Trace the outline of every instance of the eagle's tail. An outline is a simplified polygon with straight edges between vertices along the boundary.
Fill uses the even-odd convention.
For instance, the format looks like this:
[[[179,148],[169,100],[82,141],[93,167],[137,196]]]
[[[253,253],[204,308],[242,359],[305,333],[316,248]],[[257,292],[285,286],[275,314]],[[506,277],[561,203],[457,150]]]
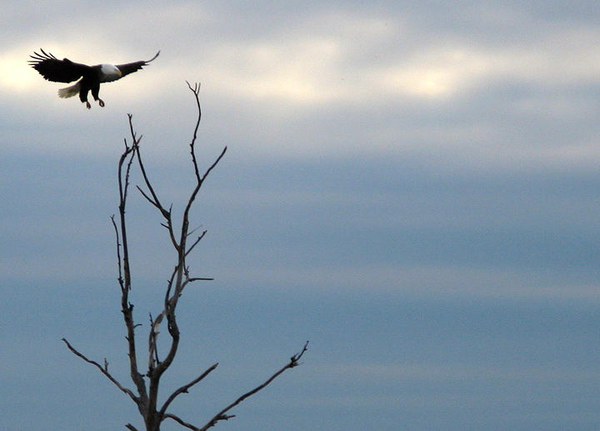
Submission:
[[[58,94],[60,98],[69,98],[74,96],[78,94],[80,90],[80,84],[79,82],[71,86],[64,88],[58,90]]]

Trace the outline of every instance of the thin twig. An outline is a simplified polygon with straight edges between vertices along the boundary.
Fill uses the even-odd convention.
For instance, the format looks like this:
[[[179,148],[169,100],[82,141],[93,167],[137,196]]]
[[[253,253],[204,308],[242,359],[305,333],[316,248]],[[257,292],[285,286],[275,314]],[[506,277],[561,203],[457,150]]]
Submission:
[[[116,386],[123,392],[129,396],[134,402],[139,403],[139,398],[131,390],[121,385],[108,371],[108,367],[104,367],[97,362],[88,358],[76,349],[64,338],[61,339],[67,346],[70,351],[77,356],[86,362],[94,366],[112,382]]]
[[[185,253],[186,256],[189,255],[196,246],[204,237],[207,233],[207,230],[204,230],[201,235],[199,235],[197,239],[195,241],[188,249]]]
[[[163,405],[160,411],[161,416],[165,415],[166,411],[170,405],[175,399],[178,396],[184,393],[188,393],[189,389],[201,381],[217,368],[218,364],[219,363],[215,363],[206,370],[198,377],[187,384],[179,388],[170,395]]]
[[[169,418],[175,421],[184,427],[189,429],[193,431],[201,431],[201,430],[192,424],[186,422],[177,416],[171,413],[168,413],[163,416],[164,420],[165,419]]]
[[[194,94],[195,99],[198,113],[197,121],[194,130],[192,139],[190,145],[190,150],[195,173],[198,182],[201,182],[201,178],[195,153],[195,143],[197,139],[197,135],[201,121],[202,115],[202,111],[199,97],[200,87],[200,83],[195,83],[193,88],[187,80],[186,82],[188,87]]]
[[[255,394],[266,387],[279,376],[287,370],[295,367],[299,365],[299,361],[304,354],[308,349],[308,340],[301,351],[290,358],[290,361],[276,372],[264,382],[260,385],[244,394],[219,412],[204,426],[198,430],[201,431],[206,431],[220,421],[227,420],[233,416],[225,414],[230,410],[242,402],[249,397]]]
[[[122,262],[121,255],[121,247],[119,231],[115,219],[115,215],[111,215],[111,221],[115,232],[116,244],[117,263],[118,271],[118,282],[121,288],[122,293],[125,289],[123,274]]]
[[[207,169],[202,177],[202,181],[204,181],[212,170],[214,169],[224,156],[227,150],[227,146],[225,146],[222,151],[221,153],[209,168]]]
[[[166,218],[169,219],[170,212],[166,210],[159,200],[158,196],[155,191],[149,179],[144,165],[141,157],[141,153],[138,148],[137,154],[137,158],[140,169],[146,185],[152,196],[152,199],[148,198],[145,194],[145,196],[156,208],[160,210],[162,215]],[[141,190],[138,185],[138,189]]]

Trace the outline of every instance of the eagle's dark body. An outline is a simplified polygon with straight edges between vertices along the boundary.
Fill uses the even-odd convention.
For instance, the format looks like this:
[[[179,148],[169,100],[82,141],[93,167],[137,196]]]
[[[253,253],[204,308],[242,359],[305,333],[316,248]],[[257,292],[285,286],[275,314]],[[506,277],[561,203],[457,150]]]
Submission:
[[[160,50],[153,58],[147,61],[139,61],[120,65],[102,64],[91,66],[74,62],[66,58],[60,60],[50,53],[46,53],[42,48],[41,54],[36,52],[30,56],[29,64],[41,74],[45,79],[50,81],[67,83],[79,80],[76,84],[59,90],[59,96],[63,98],[71,97],[78,94],[81,101],[89,109],[91,106],[87,99],[89,91],[97,102],[102,108],[105,104],[99,97],[100,84],[104,82],[109,82],[117,80],[131,73],[135,72],[151,62],[160,54]]]

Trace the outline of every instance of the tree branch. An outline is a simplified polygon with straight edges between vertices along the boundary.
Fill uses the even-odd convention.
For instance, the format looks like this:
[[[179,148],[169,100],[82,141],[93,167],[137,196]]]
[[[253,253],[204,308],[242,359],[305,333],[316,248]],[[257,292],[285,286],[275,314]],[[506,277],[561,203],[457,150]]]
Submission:
[[[210,173],[217,165],[224,156],[227,150],[227,146],[225,146],[220,154],[210,167],[207,169],[202,177],[202,182],[205,180]]]
[[[199,128],[202,116],[202,111],[199,97],[200,87],[200,83],[195,83],[193,88],[187,80],[186,82],[188,87],[193,93],[195,98],[198,114],[197,121],[194,130],[192,139],[190,144],[190,148],[192,160],[196,177],[198,183],[201,183],[201,179],[200,175],[197,161],[195,153],[195,143],[197,139],[197,135]]]
[[[167,418],[171,419],[175,421],[184,427],[192,430],[193,431],[201,431],[201,430],[192,424],[186,422],[182,420],[182,419],[175,415],[170,413],[168,413],[164,415],[164,419],[168,419]]]
[[[201,381],[217,368],[218,364],[217,362],[210,367],[203,373],[198,377],[187,384],[179,388],[170,395],[163,405],[160,411],[161,416],[166,416],[166,411],[170,405],[175,399],[179,395],[184,393],[188,393],[189,389]]]
[[[116,386],[124,393],[128,395],[136,404],[140,402],[140,399],[129,389],[123,386],[109,373],[108,368],[106,361],[104,367],[97,362],[88,358],[77,350],[64,338],[61,339],[67,346],[70,351],[77,356],[86,362],[94,366]]]
[[[143,376],[139,371],[137,360],[137,350],[135,336],[135,330],[136,326],[133,316],[133,306],[129,301],[129,295],[132,285],[126,218],[126,206],[128,194],[130,173],[135,154],[139,149],[139,144],[142,137],[138,138],[133,127],[132,115],[128,114],[129,127],[132,140],[130,147],[125,140],[125,149],[120,158],[118,166],[118,176],[120,196],[119,207],[119,225],[117,229],[117,234],[120,231],[122,242],[122,249],[123,253],[121,263],[123,270],[123,280],[121,299],[121,309],[127,333],[126,338],[128,345],[128,355],[130,367],[130,376],[137,389],[139,398],[138,408],[143,417],[147,412],[147,404],[148,396],[145,382]],[[122,172],[126,162],[125,173]]]
[[[185,253],[186,256],[190,254],[191,252],[202,239],[203,239],[207,232],[208,231],[204,230],[201,235],[198,236],[194,243],[192,243],[192,244]]]
[[[220,421],[231,419],[235,415],[227,415],[226,413],[246,399],[268,386],[274,380],[287,370],[295,367],[299,365],[299,361],[304,354],[308,349],[308,340],[301,351],[290,358],[290,361],[276,372],[264,382],[260,385],[249,391],[241,396],[218,413],[207,423],[203,427],[198,429],[200,431],[206,431]]]

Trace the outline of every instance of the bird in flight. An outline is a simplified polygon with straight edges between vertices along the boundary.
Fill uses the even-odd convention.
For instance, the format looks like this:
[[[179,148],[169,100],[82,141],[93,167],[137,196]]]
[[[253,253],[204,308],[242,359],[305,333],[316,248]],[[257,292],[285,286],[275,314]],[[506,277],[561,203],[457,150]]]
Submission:
[[[105,107],[105,102],[99,98],[100,83],[115,81],[142,68],[147,65],[158,57],[160,53],[160,50],[150,60],[144,61],[139,61],[120,65],[102,64],[91,66],[74,62],[66,58],[60,60],[50,53],[46,53],[43,49],[40,49],[41,53],[34,52],[30,57],[29,64],[41,74],[44,79],[55,82],[69,83],[79,79],[74,85],[58,90],[59,97],[66,98],[72,97],[78,94],[81,101],[89,110],[91,106],[87,99],[90,90],[94,99],[98,102],[100,107]]]

